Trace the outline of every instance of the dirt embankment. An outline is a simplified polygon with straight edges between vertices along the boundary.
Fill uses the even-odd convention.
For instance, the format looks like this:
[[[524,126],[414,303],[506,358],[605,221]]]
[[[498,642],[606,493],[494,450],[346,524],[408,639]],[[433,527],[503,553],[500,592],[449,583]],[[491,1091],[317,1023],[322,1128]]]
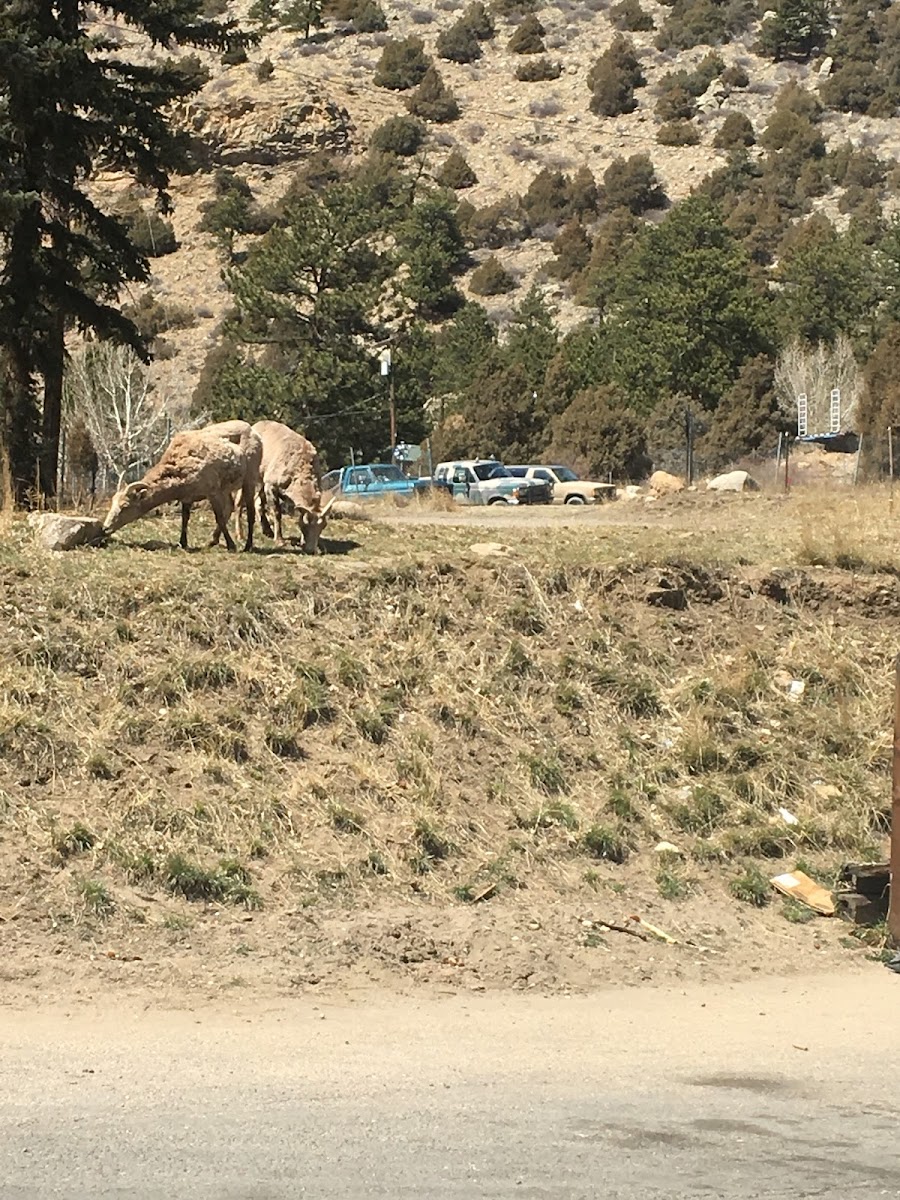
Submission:
[[[818,568],[721,567],[682,558],[592,566],[589,546],[577,563],[516,549],[499,558],[432,551],[389,562],[379,553],[378,528],[365,526],[343,541],[357,549],[313,562],[276,552],[244,557],[162,550],[143,526],[131,545],[49,558],[14,538],[0,544],[0,916],[4,931],[3,993],[11,998],[60,989],[211,987],[317,988],[371,982],[550,989],[810,967],[846,955],[845,928],[775,900],[765,880],[794,863],[828,881],[842,861],[878,852],[888,814],[889,674],[900,595],[897,575]],[[674,936],[669,945],[629,921],[634,914]],[[643,935],[610,932],[605,921]]]

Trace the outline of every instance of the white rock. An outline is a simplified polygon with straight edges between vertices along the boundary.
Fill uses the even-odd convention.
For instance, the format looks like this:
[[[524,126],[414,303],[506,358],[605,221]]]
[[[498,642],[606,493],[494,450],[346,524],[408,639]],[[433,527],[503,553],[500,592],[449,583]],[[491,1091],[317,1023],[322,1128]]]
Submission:
[[[736,492],[751,491],[759,491],[759,485],[747,471],[736,470],[718,476],[710,480],[707,485],[708,490]]]
[[[498,543],[476,543],[468,547],[468,553],[482,558],[489,557],[505,557],[509,555],[509,549],[506,545]]]
[[[34,530],[36,538],[45,548],[56,551],[64,551],[83,545],[99,542],[103,536],[102,521],[90,518],[73,517],[52,513],[31,513],[27,520]]]
[[[829,56],[824,59],[819,68],[817,73],[820,78],[828,77],[831,73],[833,66],[833,58]]]
[[[627,501],[632,501],[640,498],[641,490],[638,485],[630,484],[622,488],[618,488],[616,494],[616,499]]]
[[[666,854],[681,855],[682,853],[679,847],[668,841],[663,841],[654,846],[654,853],[659,854]]]

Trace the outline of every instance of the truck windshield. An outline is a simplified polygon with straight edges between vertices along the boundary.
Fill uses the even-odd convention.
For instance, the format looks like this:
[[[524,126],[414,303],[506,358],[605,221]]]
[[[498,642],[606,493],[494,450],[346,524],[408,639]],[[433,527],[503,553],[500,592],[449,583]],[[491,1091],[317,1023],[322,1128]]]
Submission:
[[[560,482],[576,482],[579,478],[576,472],[569,468],[564,466],[554,466],[552,469]]]
[[[476,464],[472,467],[478,480],[484,481],[497,478],[510,477],[510,472],[498,462],[486,462]]]
[[[371,470],[372,474],[376,480],[384,482],[403,480],[405,478],[400,468],[392,465],[372,465]]]

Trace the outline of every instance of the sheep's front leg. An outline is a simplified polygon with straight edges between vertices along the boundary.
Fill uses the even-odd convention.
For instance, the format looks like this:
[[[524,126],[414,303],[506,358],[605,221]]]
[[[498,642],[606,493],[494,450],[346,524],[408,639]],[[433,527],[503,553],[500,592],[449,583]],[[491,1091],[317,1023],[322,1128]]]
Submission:
[[[282,520],[283,513],[280,499],[276,491],[273,496],[275,515],[275,542],[277,546],[284,546]]]
[[[191,513],[191,504],[183,502],[181,506],[181,526],[180,547],[184,550],[188,550],[188,526]]]
[[[268,516],[266,488],[262,485],[259,490],[259,515],[261,528],[266,537],[270,538],[274,538],[274,532]]]

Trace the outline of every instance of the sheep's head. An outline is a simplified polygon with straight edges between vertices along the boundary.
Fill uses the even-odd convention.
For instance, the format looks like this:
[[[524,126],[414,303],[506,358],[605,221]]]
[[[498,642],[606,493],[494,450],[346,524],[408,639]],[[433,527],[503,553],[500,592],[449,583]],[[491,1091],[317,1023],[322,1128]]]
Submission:
[[[319,538],[326,525],[328,514],[334,502],[333,496],[322,508],[305,508],[300,510],[300,525],[303,536],[303,554],[316,554],[318,550]]]
[[[150,490],[145,483],[139,481],[127,485],[119,489],[112,499],[109,511],[103,523],[104,532],[112,533],[142,516],[147,510]]]

